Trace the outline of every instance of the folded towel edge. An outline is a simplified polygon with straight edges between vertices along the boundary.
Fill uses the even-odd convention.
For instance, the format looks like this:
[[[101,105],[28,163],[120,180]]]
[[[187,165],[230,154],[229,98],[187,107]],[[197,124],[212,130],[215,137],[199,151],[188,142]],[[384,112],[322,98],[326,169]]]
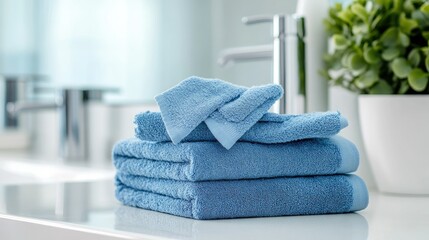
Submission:
[[[339,167],[337,171],[337,173],[348,173],[356,171],[359,165],[359,158],[360,158],[358,149],[357,148],[353,143],[346,139],[340,136],[335,136],[331,138],[336,144],[340,152],[340,157],[341,155],[342,160]]]
[[[205,123],[213,135],[218,141],[222,146],[228,150],[236,143],[241,136],[240,132],[235,131],[237,130],[229,124],[221,123],[218,122],[214,119],[210,117],[205,120]]]
[[[340,129],[343,129],[349,125],[348,122],[348,121],[344,116],[339,113],[340,115],[339,114],[340,122]]]
[[[351,184],[353,188],[353,201],[352,205],[350,209],[352,212],[361,210],[365,209],[368,205],[369,201],[369,197],[368,190],[364,181],[359,177],[355,175],[349,175],[349,179]]]

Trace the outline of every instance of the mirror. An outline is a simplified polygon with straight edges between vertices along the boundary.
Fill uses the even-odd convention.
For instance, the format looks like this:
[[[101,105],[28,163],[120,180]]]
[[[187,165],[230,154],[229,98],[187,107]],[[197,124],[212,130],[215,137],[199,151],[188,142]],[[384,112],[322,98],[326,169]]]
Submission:
[[[242,63],[223,68],[217,65],[217,58],[220,50],[231,47],[266,44],[271,43],[271,28],[268,23],[249,26],[243,25],[240,20],[242,16],[260,14],[291,13],[295,11],[296,1],[274,0],[90,0],[0,0],[0,74],[9,75],[40,75],[47,76],[52,84],[62,86],[87,86],[116,87],[120,88],[120,93],[110,95],[109,100],[122,102],[153,101],[153,97],[191,75],[213,78],[220,78],[238,84],[248,86],[257,85],[271,82],[271,61],[265,61]]]

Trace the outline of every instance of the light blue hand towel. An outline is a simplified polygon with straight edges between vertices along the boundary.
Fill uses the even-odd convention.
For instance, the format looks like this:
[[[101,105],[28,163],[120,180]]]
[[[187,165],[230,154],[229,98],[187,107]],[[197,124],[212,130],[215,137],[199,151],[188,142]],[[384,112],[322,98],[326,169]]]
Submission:
[[[195,219],[210,219],[273,216],[320,214],[353,212],[364,209],[368,203],[368,193],[365,184],[359,177],[352,175],[342,175],[284,178],[276,178],[253,180],[218,181],[190,182],[139,177],[118,173],[116,183],[116,196],[119,201],[126,205],[152,210]]]
[[[245,142],[238,142],[231,150],[226,150],[217,142],[198,142],[174,144],[170,142],[159,143],[144,141],[137,139],[129,139],[116,144],[113,151],[113,161],[115,166],[120,172],[148,177],[193,181],[235,179],[265,178],[270,177],[320,175],[347,173],[355,171],[359,163],[359,154],[355,145],[342,137],[335,136],[330,138],[310,139],[281,144],[260,144]]]
[[[278,85],[271,84],[262,86],[247,88],[238,86],[216,79],[207,79],[196,77],[190,77],[174,87],[159,95],[155,98],[160,108],[161,114],[168,134],[173,143],[177,144],[182,140],[204,121],[216,139],[227,149],[231,148],[240,137],[256,123],[283,94],[283,89]]]
[[[333,136],[348,125],[347,120],[338,112],[318,112],[299,115],[282,115],[271,113],[267,113],[238,140],[243,141],[259,143],[282,143],[304,139],[313,138],[320,138]],[[135,133],[137,138],[148,141],[164,142],[171,141],[159,112],[146,112],[135,115]],[[201,123],[186,137],[181,142],[207,141],[216,141],[216,139],[207,127],[205,123]]]

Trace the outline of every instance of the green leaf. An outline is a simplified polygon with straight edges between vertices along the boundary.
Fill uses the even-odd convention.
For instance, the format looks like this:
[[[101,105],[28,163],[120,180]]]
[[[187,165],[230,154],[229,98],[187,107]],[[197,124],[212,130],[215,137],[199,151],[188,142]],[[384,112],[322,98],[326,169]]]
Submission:
[[[384,32],[380,38],[381,42],[386,46],[394,46],[397,44],[399,35],[399,30],[395,27],[391,27],[384,31]]]
[[[419,24],[420,28],[423,28],[429,25],[428,21],[427,20],[427,15],[422,12],[423,11],[416,10],[414,12],[413,10],[411,17],[416,20]]]
[[[373,40],[371,44],[374,49],[374,50],[379,51],[384,48],[383,47],[383,46],[379,40]]]
[[[374,64],[379,63],[381,59],[379,53],[372,48],[368,47],[364,47],[364,51],[363,56],[366,62],[368,62],[370,64]]]
[[[418,27],[418,22],[415,20],[411,19],[407,19],[405,15],[405,13],[401,14],[399,22],[399,23],[401,31],[407,34],[410,34],[412,30]]]
[[[405,12],[410,13],[414,11],[415,9],[415,8],[411,0],[406,0],[403,6],[405,11]]]
[[[428,74],[423,71],[419,68],[414,68],[410,73],[408,77],[408,82],[412,89],[418,92],[419,92],[423,91],[426,87],[428,82]]]
[[[358,3],[354,3],[351,7],[351,11],[362,20],[366,22],[368,19],[368,14],[366,10],[362,5]]]
[[[375,0],[375,4],[376,3],[379,5],[383,6],[385,1],[383,0]]]
[[[427,71],[429,72],[429,56],[426,56],[425,61],[425,66]]]
[[[370,70],[369,70],[357,78],[354,83],[360,89],[366,89],[370,87],[376,83],[379,79],[377,74],[374,71]]]
[[[346,49],[348,45],[348,41],[344,36],[339,34],[335,34],[334,36],[333,34],[333,41],[336,49],[341,50],[342,50]]]
[[[402,11],[403,4],[403,0],[393,0],[393,9],[398,12]]]
[[[420,11],[425,14],[428,15],[429,15],[429,3],[427,2],[426,2],[420,7]]]
[[[371,29],[375,29],[380,21],[382,20],[382,16],[379,15],[375,17],[371,23]]]
[[[410,41],[409,37],[405,34],[399,31],[399,41],[402,46],[405,47],[409,46],[410,42]]]
[[[336,3],[330,8],[329,9],[329,16],[332,18],[336,18],[338,14],[338,11],[339,13],[342,9],[342,4],[338,3]]]
[[[386,8],[389,8],[392,2],[391,0],[375,0],[376,3]]]
[[[354,15],[349,9],[344,9],[337,14],[338,18],[339,18],[345,22],[352,24],[352,19]]]
[[[392,88],[386,81],[382,80],[378,81],[369,91],[370,94],[391,94],[393,93],[393,89]]]
[[[423,37],[427,40],[429,40],[429,31],[423,31],[422,34]]]
[[[391,65],[392,70],[397,77],[402,78],[406,78],[411,71],[412,69],[410,65],[405,58],[398,58],[394,60]]]
[[[400,52],[400,49],[398,48],[389,48],[385,49],[382,53],[382,58],[387,61],[390,61],[399,56]]]
[[[360,34],[365,34],[369,32],[369,30],[367,24],[363,23],[359,23],[361,24],[355,24],[352,26],[352,30],[353,34],[357,35]]]
[[[349,65],[352,70],[359,71],[363,70],[367,66],[365,61],[363,57],[360,54],[354,53],[350,56],[349,61]]]
[[[338,12],[342,10],[342,4],[340,3],[335,3],[333,8]]]
[[[341,62],[342,66],[349,68],[350,66],[350,62],[349,60],[352,54],[352,52],[347,52],[343,54],[341,58]]]
[[[412,50],[411,50],[408,56],[408,60],[411,64],[412,66],[416,67],[420,64],[421,58],[419,51],[420,50],[416,48]]]
[[[407,81],[402,81],[400,87],[399,91],[397,92],[400,94],[405,94],[409,89],[409,85]]]
[[[429,47],[424,47],[422,49],[421,47],[421,51],[425,54],[423,55],[429,56]]]

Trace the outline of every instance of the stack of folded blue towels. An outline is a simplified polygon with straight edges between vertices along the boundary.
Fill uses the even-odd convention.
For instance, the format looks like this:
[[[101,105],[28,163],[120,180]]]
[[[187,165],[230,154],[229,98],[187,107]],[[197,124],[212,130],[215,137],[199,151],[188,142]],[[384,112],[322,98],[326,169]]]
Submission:
[[[341,129],[347,126],[347,120],[337,112],[310,113],[299,115],[281,115],[268,112],[273,103],[283,95],[282,87],[273,84],[249,88],[241,87],[220,80],[191,77],[156,97],[161,112],[149,112],[138,114],[135,119],[136,129],[136,138],[122,141],[115,145],[113,152],[114,165],[117,169],[116,184],[116,196],[123,204],[195,219],[210,219],[313,214],[341,213],[357,211],[366,208],[368,201],[368,193],[364,182],[357,176],[349,174],[357,169],[359,162],[359,156],[356,146],[348,140],[336,135]]]

